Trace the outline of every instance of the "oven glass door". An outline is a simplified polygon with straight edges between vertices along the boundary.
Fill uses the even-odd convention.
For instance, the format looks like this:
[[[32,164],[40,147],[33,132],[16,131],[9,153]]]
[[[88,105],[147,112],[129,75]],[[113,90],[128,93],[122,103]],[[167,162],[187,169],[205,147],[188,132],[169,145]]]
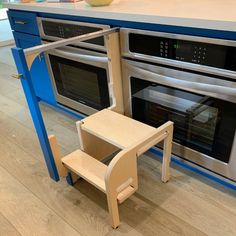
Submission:
[[[183,90],[170,87],[133,77],[130,78],[131,92],[132,114],[133,118],[153,126],[157,127],[170,120],[174,122],[174,141],[182,145],[190,148],[222,161],[228,164],[230,156],[234,138],[236,126],[236,104],[208,96],[196,94],[191,92],[187,92]]]
[[[110,106],[110,102],[108,86],[107,73],[106,69],[92,65],[87,64],[57,56],[49,54],[49,59],[53,75],[56,88],[58,94],[69,99],[95,109],[100,110]],[[70,106],[70,104],[66,104],[64,105]]]

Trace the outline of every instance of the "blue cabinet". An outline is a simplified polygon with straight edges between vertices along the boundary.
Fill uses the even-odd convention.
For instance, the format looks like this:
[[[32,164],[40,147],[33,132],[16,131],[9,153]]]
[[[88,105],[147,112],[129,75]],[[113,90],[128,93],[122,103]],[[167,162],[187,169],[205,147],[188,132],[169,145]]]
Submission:
[[[24,12],[20,11],[13,11],[11,10],[7,12],[9,20],[12,30],[29,34],[38,35],[39,35],[39,30],[38,30],[36,14],[34,13]]]
[[[40,57],[37,57],[34,62],[31,68],[31,76],[33,84],[37,97],[46,102],[52,105],[56,105],[56,102],[49,75],[44,56],[44,54],[41,54]],[[39,36],[21,33],[14,31],[13,34],[16,44],[16,46],[24,49],[38,45],[42,44]]]

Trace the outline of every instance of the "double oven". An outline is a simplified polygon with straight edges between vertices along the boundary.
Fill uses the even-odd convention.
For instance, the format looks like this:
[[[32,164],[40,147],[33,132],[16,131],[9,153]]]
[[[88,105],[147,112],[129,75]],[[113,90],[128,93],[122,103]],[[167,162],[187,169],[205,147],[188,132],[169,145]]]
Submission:
[[[123,79],[125,114],[152,126],[157,127],[169,120],[174,121],[174,138],[173,153],[187,160],[232,180],[236,180],[236,137],[235,133],[236,127],[236,42],[232,41],[200,37],[130,29],[121,29],[121,38]]]
[[[120,33],[122,59],[123,91],[125,114],[147,124],[157,127],[169,120],[175,123],[173,153],[178,156],[230,179],[236,181],[236,49],[235,41],[149,31],[121,28]],[[85,114],[90,115],[101,109],[112,106],[114,97],[111,90],[112,85],[108,72],[108,62],[105,42],[103,36],[94,39],[48,51],[45,55],[55,95],[58,103]],[[37,18],[42,42],[46,43],[62,39],[93,32],[109,28],[109,26],[74,21],[70,21],[45,18]]]
[[[81,113],[88,115],[95,113],[95,112],[104,108],[109,107],[113,104],[113,100],[108,71],[108,61],[106,53],[106,47],[104,37],[98,37],[93,39],[56,49],[50,50],[45,54],[47,64],[56,99],[58,103]],[[58,19],[42,18],[38,17],[38,24],[42,43],[46,43],[59,40],[94,32],[104,29],[108,29],[110,26],[73,21],[62,20]]]

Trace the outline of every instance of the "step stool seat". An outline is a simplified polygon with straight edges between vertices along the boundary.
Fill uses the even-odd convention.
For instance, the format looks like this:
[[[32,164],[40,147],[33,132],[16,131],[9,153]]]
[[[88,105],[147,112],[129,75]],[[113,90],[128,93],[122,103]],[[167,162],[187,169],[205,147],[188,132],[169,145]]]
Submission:
[[[107,166],[103,163],[97,160],[91,156],[79,149],[62,158],[62,163],[70,170],[74,172],[87,181],[105,193],[106,192],[105,181],[105,175],[107,170]]]
[[[112,144],[118,148],[123,149],[130,146],[134,143],[140,140],[150,134],[155,132],[156,128],[153,127],[128,117],[112,111],[108,109],[104,109],[96,113],[81,120],[82,124],[81,129]]]

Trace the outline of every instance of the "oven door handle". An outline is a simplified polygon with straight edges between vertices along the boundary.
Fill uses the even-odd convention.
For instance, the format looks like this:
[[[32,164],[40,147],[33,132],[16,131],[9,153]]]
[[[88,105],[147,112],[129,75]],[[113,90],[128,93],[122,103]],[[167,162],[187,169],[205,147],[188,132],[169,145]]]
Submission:
[[[142,68],[138,66],[135,66],[127,64],[126,65],[130,71],[131,70],[135,75],[141,76],[145,78],[147,77],[151,79],[153,80],[151,81],[158,83],[172,87],[177,87],[181,89],[185,89],[184,88],[198,92],[204,92],[217,94],[236,97],[236,88],[219,85],[216,85],[204,83],[192,82],[175,78],[158,74]]]
[[[75,53],[69,52],[65,50],[53,49],[48,51],[48,54],[55,54],[59,56],[71,59],[76,61],[76,60],[92,62],[101,63],[108,63],[108,59],[107,57],[99,56],[90,55],[78,53]]]

